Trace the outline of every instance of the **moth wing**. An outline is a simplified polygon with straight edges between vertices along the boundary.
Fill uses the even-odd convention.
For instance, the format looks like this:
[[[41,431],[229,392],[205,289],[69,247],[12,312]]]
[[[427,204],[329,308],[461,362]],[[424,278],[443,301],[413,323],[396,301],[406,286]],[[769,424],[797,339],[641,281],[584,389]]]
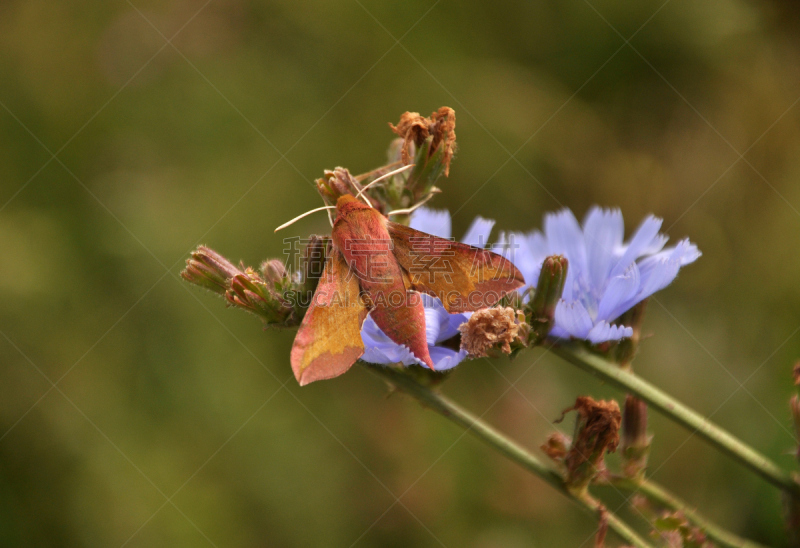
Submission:
[[[359,286],[357,277],[351,273],[340,251],[333,246],[311,303],[304,317],[294,341],[291,353],[291,365],[297,381],[302,386],[314,381],[333,378],[345,373],[365,351],[359,330],[368,311],[359,297]]]
[[[408,277],[412,289],[438,297],[450,313],[473,311],[494,305],[503,295],[524,285],[523,276],[511,262],[496,253],[432,235],[387,220],[387,229],[393,241],[393,253]]]

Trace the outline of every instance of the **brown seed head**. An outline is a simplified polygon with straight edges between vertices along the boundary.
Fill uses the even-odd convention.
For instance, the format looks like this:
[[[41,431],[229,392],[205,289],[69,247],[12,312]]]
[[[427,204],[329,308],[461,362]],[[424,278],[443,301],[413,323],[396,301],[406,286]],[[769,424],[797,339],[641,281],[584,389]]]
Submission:
[[[487,351],[498,346],[506,354],[511,353],[511,343],[518,338],[520,328],[517,313],[512,307],[498,307],[481,309],[474,313],[467,322],[458,327],[461,334],[461,348],[474,357],[484,357],[488,355]]]
[[[449,176],[449,165],[455,150],[455,111],[448,107],[441,107],[427,119],[416,112],[405,112],[401,117],[397,125],[389,124],[393,132],[403,139],[403,144],[401,152],[402,163],[409,164],[412,160],[411,143],[418,147],[430,136],[434,136],[429,150],[431,154],[441,146],[444,146],[443,162],[445,169],[445,176]]]
[[[578,413],[572,445],[565,458],[565,464],[567,468],[567,482],[570,487],[580,490],[585,488],[604,468],[604,456],[606,452],[614,452],[619,442],[619,432],[621,421],[621,413],[617,401],[597,401],[587,396],[582,396],[577,398],[575,405],[565,410],[564,413],[574,410]]]

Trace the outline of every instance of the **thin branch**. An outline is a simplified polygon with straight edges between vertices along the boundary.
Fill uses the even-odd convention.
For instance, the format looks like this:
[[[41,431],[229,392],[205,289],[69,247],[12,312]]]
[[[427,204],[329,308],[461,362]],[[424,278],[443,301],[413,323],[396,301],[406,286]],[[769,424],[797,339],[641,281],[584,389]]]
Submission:
[[[457,424],[501,454],[538,476],[561,493],[575,501],[586,511],[597,516],[603,507],[601,503],[589,495],[579,496],[569,490],[562,475],[548,466],[538,458],[505,436],[483,421],[440,394],[421,384],[401,371],[388,367],[360,362],[366,368],[400,390],[415,398],[425,406]],[[627,543],[638,548],[647,548],[652,547],[616,515],[607,510],[608,525],[614,531]]]
[[[632,373],[577,346],[568,344],[552,347],[551,351],[572,364],[591,373],[612,385],[635,395],[670,419],[692,431],[769,482],[796,497],[800,497],[800,484],[796,483],[791,475],[765,456],[704,417],[656,387]]]
[[[766,548],[762,545],[738,536],[719,526],[697,512],[694,508],[659,484],[647,479],[640,481],[618,476],[608,477],[608,483],[619,489],[641,493],[660,505],[675,511],[680,511],[688,521],[697,526],[713,540],[721,546],[731,548]]]

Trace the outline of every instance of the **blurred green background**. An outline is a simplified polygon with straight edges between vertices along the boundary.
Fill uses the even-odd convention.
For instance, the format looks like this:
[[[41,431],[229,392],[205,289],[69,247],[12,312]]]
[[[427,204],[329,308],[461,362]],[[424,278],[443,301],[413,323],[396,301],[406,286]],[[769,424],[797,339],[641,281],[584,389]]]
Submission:
[[[800,41],[796,3],[787,1],[581,0],[494,3],[442,1],[271,2],[254,0],[94,1],[6,0],[0,3],[0,540],[2,546],[589,546],[597,523],[560,495],[405,396],[386,397],[384,384],[359,367],[339,379],[298,388],[287,363],[293,332],[262,331],[260,322],[177,278],[189,251],[201,242],[249,265],[282,254],[282,237],[329,230],[324,214],[304,219],[279,237],[273,227],[321,203],[310,182],[338,164],[360,173],[383,163],[392,123],[407,109],[427,114],[444,104],[456,109],[459,152],[435,206],[454,212],[454,234],[461,235],[476,214],[496,219],[501,230],[539,228],[543,213],[567,206],[580,218],[592,203],[621,207],[631,229],[649,212],[661,216],[673,241],[689,235],[705,254],[650,304],[637,371],[792,470],[795,444],[788,412],[792,363],[800,354],[800,184]],[[554,429],[550,422],[580,394],[618,398],[622,395],[556,358],[535,349],[512,362],[479,360],[459,367],[444,392],[532,449]],[[653,414],[652,475],[724,525],[769,545],[786,545],[777,491],[673,424]],[[625,505],[620,493],[599,491],[613,509]]]

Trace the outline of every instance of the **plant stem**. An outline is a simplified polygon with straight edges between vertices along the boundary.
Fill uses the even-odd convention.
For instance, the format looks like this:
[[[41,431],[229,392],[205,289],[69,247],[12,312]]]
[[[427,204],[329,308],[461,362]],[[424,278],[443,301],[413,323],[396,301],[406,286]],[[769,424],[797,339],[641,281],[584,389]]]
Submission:
[[[796,483],[790,474],[778,466],[767,457],[758,452],[709,420],[649,383],[634,374],[583,349],[573,345],[553,346],[550,350],[572,364],[599,377],[610,384],[633,394],[640,398],[672,420],[692,431],[769,482],[796,497],[800,497],[800,484]]]
[[[713,540],[722,546],[730,548],[765,548],[764,546],[752,541],[740,537],[718,526],[697,512],[687,503],[655,482],[646,479],[638,481],[618,476],[608,477],[608,483],[616,488],[628,491],[639,492],[645,495],[653,501],[667,508],[682,512],[688,521],[699,527]]]
[[[437,412],[462,427],[501,454],[538,476],[553,487],[575,501],[587,511],[598,517],[602,504],[589,495],[577,495],[569,490],[562,475],[516,443],[499,432],[483,421],[440,394],[421,384],[404,372],[388,367],[360,362],[365,367],[397,388],[415,398],[425,406]],[[639,548],[649,548],[652,546],[646,542],[634,531],[614,514],[607,510],[608,525],[614,531],[627,543]]]

